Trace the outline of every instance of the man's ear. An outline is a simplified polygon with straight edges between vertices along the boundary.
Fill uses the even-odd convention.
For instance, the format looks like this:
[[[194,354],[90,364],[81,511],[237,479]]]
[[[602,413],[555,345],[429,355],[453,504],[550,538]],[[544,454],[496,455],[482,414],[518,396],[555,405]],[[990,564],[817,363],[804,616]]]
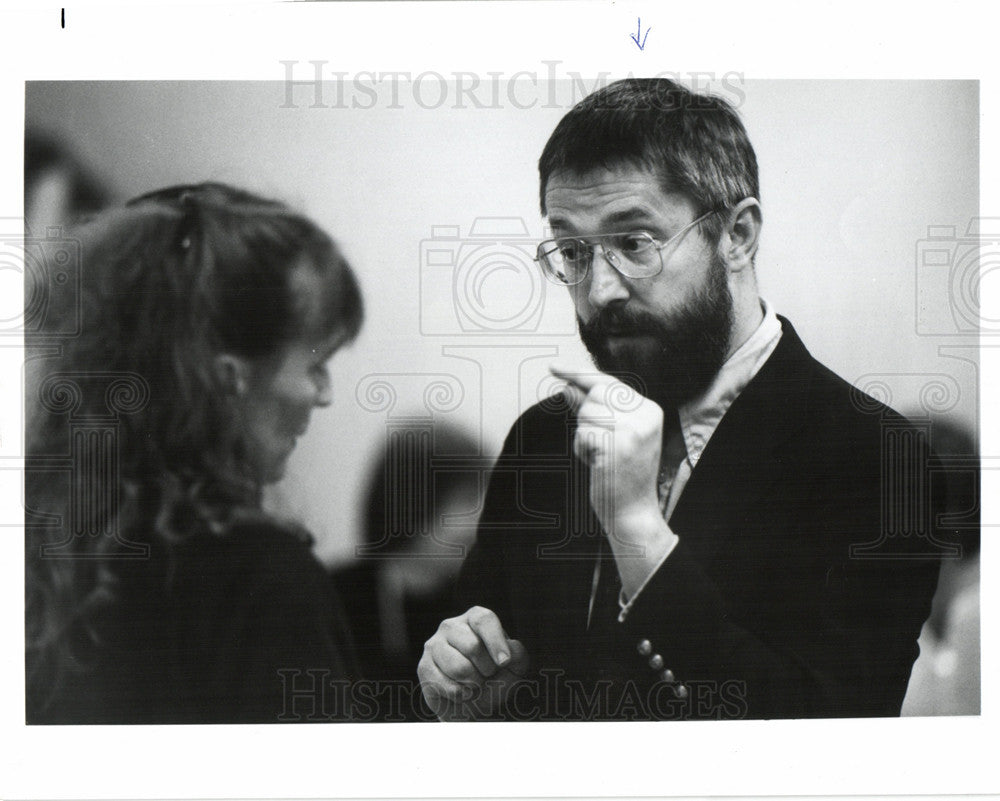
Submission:
[[[729,214],[725,231],[727,240],[724,244],[724,255],[731,271],[741,271],[752,266],[754,256],[758,248],[760,232],[762,224],[762,214],[759,201],[755,198],[746,198],[734,207]]]
[[[216,378],[227,396],[236,398],[241,397],[246,393],[249,383],[249,366],[246,360],[238,356],[227,353],[221,353],[214,356],[213,366]]]

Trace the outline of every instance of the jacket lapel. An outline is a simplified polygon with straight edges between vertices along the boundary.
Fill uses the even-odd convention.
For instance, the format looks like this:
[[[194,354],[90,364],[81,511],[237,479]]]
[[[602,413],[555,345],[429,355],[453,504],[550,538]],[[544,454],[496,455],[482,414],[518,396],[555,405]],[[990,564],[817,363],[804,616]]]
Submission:
[[[686,486],[670,521],[671,528],[703,559],[712,559],[727,538],[737,533],[746,510],[753,507],[781,469],[780,447],[806,423],[810,379],[814,361],[788,321],[780,316],[783,332],[775,351],[727,411],[704,451]]]

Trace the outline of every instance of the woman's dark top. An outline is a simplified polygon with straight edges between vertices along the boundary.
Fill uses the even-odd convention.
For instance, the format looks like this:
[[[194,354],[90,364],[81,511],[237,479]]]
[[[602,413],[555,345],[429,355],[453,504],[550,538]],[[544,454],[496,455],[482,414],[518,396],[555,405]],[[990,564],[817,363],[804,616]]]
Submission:
[[[308,543],[278,525],[257,521],[231,527],[224,536],[201,536],[175,546],[171,559],[154,551],[150,559],[117,563],[114,570],[121,578],[119,598],[100,621],[101,642],[89,664],[67,671],[48,705],[43,698],[28,698],[28,723],[246,723],[327,721],[349,719],[345,690],[356,677],[350,636],[327,573],[312,554]]]

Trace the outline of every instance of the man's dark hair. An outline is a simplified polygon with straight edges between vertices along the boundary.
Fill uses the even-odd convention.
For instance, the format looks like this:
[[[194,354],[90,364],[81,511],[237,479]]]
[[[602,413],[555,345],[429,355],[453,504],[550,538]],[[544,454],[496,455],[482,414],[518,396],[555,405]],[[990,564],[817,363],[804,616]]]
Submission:
[[[664,191],[682,193],[698,206],[698,214],[733,206],[746,197],[760,198],[757,159],[744,127],[735,109],[723,98],[695,93],[670,79],[625,79],[611,84],[587,96],[562,119],[550,137],[539,160],[541,210],[546,215],[545,194],[549,178],[558,171],[581,175],[596,168],[615,168],[624,164],[650,168],[659,175]],[[716,214],[704,222],[704,231],[709,241],[718,241],[724,220]]]

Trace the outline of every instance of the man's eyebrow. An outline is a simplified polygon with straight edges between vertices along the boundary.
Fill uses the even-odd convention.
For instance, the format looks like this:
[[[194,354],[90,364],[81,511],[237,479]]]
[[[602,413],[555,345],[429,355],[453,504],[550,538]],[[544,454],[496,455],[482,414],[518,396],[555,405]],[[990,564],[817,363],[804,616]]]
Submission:
[[[641,207],[634,207],[614,212],[603,219],[602,227],[604,231],[594,233],[612,232],[609,230],[616,226],[640,223],[651,223],[660,228],[655,213],[648,209]],[[574,227],[570,221],[558,215],[549,216],[549,228],[575,231]]]
[[[612,213],[605,219],[605,225],[616,225],[621,223],[644,222],[654,222],[657,216],[651,211],[642,207],[634,207],[632,208],[623,210]]]
[[[573,227],[571,223],[564,218],[557,216],[548,216],[548,226],[553,229],[559,229],[572,231]]]

